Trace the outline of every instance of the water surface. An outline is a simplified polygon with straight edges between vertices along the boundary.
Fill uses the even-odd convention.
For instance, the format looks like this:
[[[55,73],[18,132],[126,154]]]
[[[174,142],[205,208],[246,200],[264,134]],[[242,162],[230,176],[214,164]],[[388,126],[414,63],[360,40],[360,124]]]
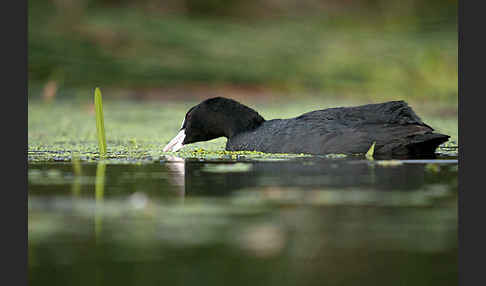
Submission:
[[[457,285],[457,158],[444,156],[435,160],[369,161],[358,158],[321,158],[317,157],[265,160],[207,160],[161,156],[159,160],[125,164],[86,162],[76,166],[69,162],[29,162],[29,282],[33,285],[371,285]]]

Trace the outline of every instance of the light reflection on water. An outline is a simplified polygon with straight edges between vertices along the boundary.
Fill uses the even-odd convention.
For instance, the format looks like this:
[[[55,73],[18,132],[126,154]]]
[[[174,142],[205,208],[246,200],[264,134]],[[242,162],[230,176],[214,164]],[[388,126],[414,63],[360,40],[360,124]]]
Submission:
[[[82,174],[75,175],[71,163],[29,164],[29,279],[36,284],[89,285],[123,284],[128,285],[164,284],[303,285],[367,285],[442,285],[457,284],[457,160],[450,158],[446,160],[401,161],[386,165],[379,162],[350,159],[299,159],[271,162],[209,162],[171,157],[150,164],[132,165],[105,164],[103,181],[99,164],[82,164]]]

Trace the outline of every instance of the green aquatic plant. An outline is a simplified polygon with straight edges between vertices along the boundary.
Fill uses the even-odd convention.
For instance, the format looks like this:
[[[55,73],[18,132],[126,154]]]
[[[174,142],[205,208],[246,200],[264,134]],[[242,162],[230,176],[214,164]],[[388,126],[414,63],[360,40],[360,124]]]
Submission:
[[[374,149],[376,142],[373,142],[373,143],[370,148],[367,152],[366,155],[365,155],[368,160],[373,160],[374,150]]]
[[[332,154],[327,154],[323,156],[326,158],[330,158],[332,159],[345,158],[349,156],[346,154],[334,153],[330,153]]]
[[[101,92],[99,88],[96,88],[95,91],[95,99],[94,97],[95,102],[96,122],[97,131],[97,135],[99,147],[100,156],[102,157],[106,156],[106,139],[104,125],[103,107],[102,102],[102,97]]]

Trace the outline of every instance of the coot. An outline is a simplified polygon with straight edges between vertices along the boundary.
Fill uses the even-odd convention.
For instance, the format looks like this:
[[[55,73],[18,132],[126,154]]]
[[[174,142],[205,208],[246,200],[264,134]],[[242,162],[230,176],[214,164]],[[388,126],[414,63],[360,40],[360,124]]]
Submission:
[[[434,129],[424,123],[404,101],[394,101],[350,107],[341,107],[312,111],[294,118],[266,120],[254,110],[234,100],[221,97],[216,97],[205,100],[188,111],[177,136],[171,140],[163,150],[176,152],[187,144],[214,139],[223,136],[227,138],[226,151],[257,151],[270,153],[343,154],[361,154],[366,153],[375,141],[374,154],[388,156],[422,156],[433,155],[437,147],[448,140],[449,136],[444,134],[434,133]]]

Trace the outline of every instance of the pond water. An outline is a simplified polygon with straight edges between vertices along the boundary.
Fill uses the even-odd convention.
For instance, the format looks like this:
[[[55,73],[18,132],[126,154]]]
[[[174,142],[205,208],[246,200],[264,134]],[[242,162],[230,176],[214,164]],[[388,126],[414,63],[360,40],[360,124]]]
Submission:
[[[312,157],[266,160],[207,160],[161,156],[159,160],[122,164],[109,161],[74,163],[68,162],[28,162],[28,185],[29,285],[415,285],[458,285],[457,241],[458,157],[445,155],[433,160],[371,161],[356,157],[336,158]]]

